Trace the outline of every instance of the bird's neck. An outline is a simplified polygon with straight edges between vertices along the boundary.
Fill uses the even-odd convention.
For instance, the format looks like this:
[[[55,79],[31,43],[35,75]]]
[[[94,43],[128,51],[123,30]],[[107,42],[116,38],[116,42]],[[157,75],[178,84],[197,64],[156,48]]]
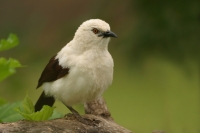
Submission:
[[[76,50],[82,52],[83,52],[90,50],[94,50],[92,49],[99,50],[97,49],[102,50],[107,50],[108,48],[108,44],[109,40],[102,41],[96,42],[86,42],[79,40],[74,40],[69,43],[71,43],[70,46],[71,47]]]

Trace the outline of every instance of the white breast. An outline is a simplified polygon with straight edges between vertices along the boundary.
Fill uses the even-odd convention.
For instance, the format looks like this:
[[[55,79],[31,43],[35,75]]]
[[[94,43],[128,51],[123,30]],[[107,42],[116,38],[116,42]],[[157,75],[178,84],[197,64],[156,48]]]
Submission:
[[[67,56],[66,50],[65,53],[60,53],[59,52],[58,57],[60,64],[64,65],[64,67],[69,67],[70,69],[69,74],[66,76],[53,82],[49,83],[44,83],[42,87],[47,95],[49,95],[53,96],[61,101],[65,104],[69,106],[71,106],[78,103],[83,103],[91,101],[101,96],[103,93],[108,87],[112,82],[113,76],[113,60],[111,56],[107,50],[99,51],[99,48],[96,52],[96,50],[91,50],[87,51],[80,55],[78,54],[68,54],[72,56]],[[63,56],[63,54],[66,54],[66,56]]]

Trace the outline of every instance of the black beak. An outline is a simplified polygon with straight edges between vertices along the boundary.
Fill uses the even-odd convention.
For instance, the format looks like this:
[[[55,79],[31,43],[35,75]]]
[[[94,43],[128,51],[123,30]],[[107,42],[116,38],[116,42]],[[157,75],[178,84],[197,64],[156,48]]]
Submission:
[[[112,37],[118,38],[117,37],[117,36],[114,32],[110,31],[107,31],[102,33],[98,36],[103,36],[103,38]]]

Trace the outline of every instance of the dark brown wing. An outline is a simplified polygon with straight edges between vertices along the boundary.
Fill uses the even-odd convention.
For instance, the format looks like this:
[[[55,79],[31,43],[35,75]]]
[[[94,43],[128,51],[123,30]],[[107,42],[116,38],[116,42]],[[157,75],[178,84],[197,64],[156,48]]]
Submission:
[[[57,56],[53,56],[50,60],[49,62],[43,71],[40,78],[38,82],[37,88],[39,88],[43,83],[47,82],[51,82],[63,77],[69,73],[69,68],[63,68],[63,67],[59,65],[59,60],[54,58]]]

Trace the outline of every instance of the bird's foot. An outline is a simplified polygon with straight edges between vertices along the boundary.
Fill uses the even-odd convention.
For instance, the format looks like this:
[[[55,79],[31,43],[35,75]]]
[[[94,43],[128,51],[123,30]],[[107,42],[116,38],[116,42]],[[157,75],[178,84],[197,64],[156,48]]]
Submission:
[[[75,119],[80,122],[86,125],[92,126],[96,126],[101,122],[98,120],[86,118],[84,118],[78,114],[68,113],[70,114],[66,114],[65,117],[68,116],[66,117]]]
[[[86,118],[82,118],[85,120],[89,122],[90,124],[90,125],[94,126],[98,126],[101,121],[96,119]]]

